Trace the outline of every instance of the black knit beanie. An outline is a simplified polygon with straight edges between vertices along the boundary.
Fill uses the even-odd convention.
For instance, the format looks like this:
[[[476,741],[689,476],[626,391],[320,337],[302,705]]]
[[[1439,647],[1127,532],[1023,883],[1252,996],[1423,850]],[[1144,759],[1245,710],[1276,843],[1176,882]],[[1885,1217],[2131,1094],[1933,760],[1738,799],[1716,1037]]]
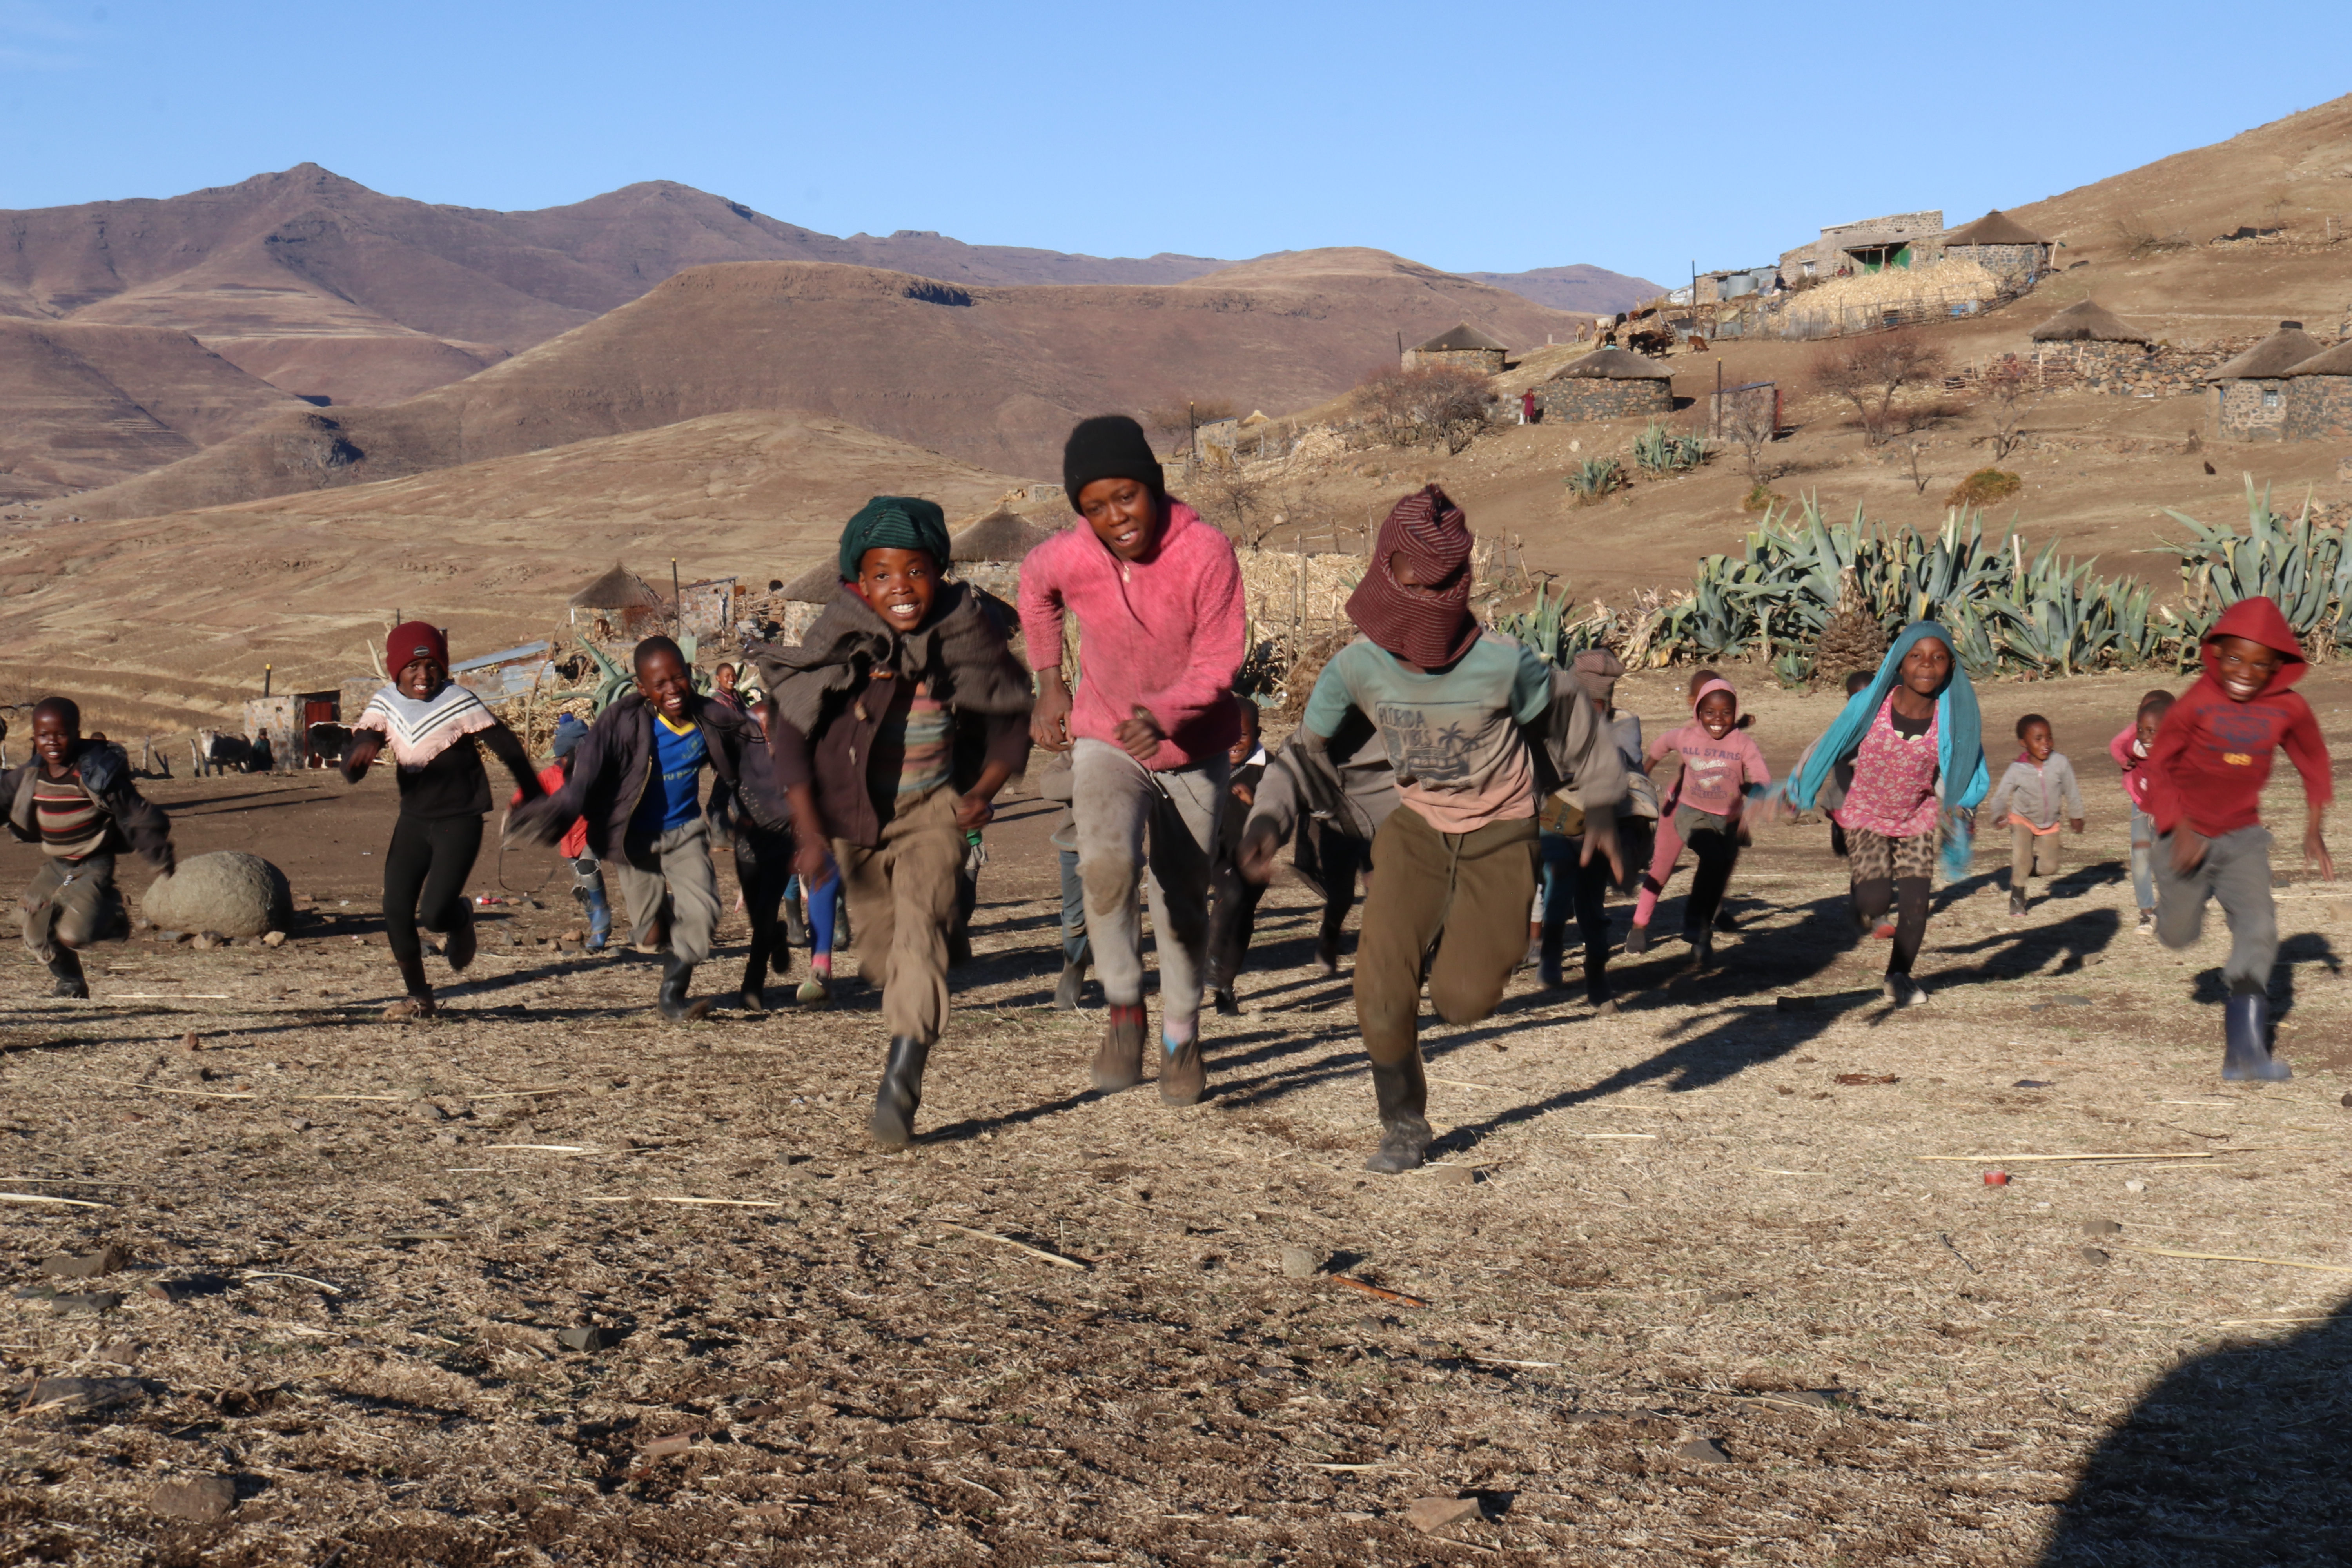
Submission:
[[[1107,478],[1128,478],[1147,485],[1158,499],[1165,500],[1165,475],[1139,424],[1125,415],[1108,415],[1086,419],[1074,427],[1066,445],[1064,461],[1065,487],[1072,510],[1077,510],[1080,493],[1087,484]]]

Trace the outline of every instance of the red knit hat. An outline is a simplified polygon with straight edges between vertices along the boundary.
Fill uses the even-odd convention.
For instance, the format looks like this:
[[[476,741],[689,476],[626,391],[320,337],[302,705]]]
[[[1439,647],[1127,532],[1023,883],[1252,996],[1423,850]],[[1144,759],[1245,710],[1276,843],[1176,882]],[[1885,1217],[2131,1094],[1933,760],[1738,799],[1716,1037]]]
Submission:
[[[1401,500],[1381,526],[1364,577],[1348,602],[1348,614],[1367,637],[1393,656],[1425,668],[1449,665],[1465,655],[1481,633],[1468,608],[1473,540],[1463,513],[1437,485],[1433,484]],[[1391,560],[1399,555],[1412,563],[1420,585],[1407,590],[1392,575]]]
[[[423,621],[408,621],[396,626],[386,638],[386,670],[395,678],[410,663],[421,658],[431,657],[446,672],[450,666],[446,639],[443,631]]]

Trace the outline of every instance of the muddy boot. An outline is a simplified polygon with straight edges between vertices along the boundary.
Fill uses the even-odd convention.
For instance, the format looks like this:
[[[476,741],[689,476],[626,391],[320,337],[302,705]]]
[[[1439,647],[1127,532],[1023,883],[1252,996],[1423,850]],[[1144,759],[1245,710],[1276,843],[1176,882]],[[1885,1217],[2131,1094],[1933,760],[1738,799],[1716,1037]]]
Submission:
[[[1139,1003],[1129,1005],[1111,1005],[1105,1037],[1092,1062],[1090,1073],[1091,1087],[1101,1092],[1116,1092],[1133,1087],[1141,1080],[1141,1058],[1147,1023],[1145,1007]]]
[[[1083,961],[1076,963],[1066,963],[1057,980],[1053,1005],[1057,1011],[1076,1011],[1078,1007],[1087,965]]]
[[[1615,1014],[1617,1007],[1606,975],[1607,955],[1605,946],[1594,943],[1587,945],[1584,951],[1583,969],[1588,1001],[1597,1014]]]
[[[47,966],[54,980],[51,995],[58,998],[88,999],[89,993],[85,975],[78,956],[72,950],[60,947]]]
[[[1635,923],[1629,928],[1624,943],[1624,952],[1629,955],[1638,956],[1646,952],[1650,942],[1649,928],[1646,924]]]
[[[747,958],[740,996],[740,1006],[746,1012],[760,1014],[767,1012],[764,995],[764,986],[769,969],[769,955],[756,943]]]
[[[1425,1119],[1426,1084],[1418,1052],[1400,1066],[1386,1068],[1374,1064],[1371,1068],[1382,1132],[1377,1150],[1365,1163],[1365,1170],[1384,1173],[1398,1173],[1423,1166],[1433,1132]]]
[[[425,977],[421,955],[414,959],[399,961],[398,965],[404,984],[406,1010],[414,1016],[431,1016],[437,1009],[432,988]]]
[[[893,1037],[868,1127],[871,1136],[879,1147],[894,1150],[906,1148],[912,1139],[915,1116],[920,1103],[922,1078],[930,1047],[908,1037]]]
[[[1706,928],[1701,928],[1686,933],[1692,948],[1687,968],[1693,973],[1701,972],[1710,967],[1713,962],[1713,931]]]
[[[657,995],[657,1007],[664,1017],[673,1022],[683,1021],[698,1014],[688,999],[688,989],[695,966],[681,962],[673,955],[666,958],[663,980]]]
[[[1183,1107],[1198,1104],[1205,1094],[1205,1070],[1197,1025],[1192,1037],[1181,1045],[1164,1040],[1159,1079],[1159,1093],[1164,1106]]]
[[[1216,1014],[1224,1016],[1238,1016],[1241,1013],[1236,995],[1229,984],[1225,986],[1213,988],[1211,993],[1213,1008]]]
[[[2007,913],[2010,918],[2018,919],[2026,917],[2029,913],[2027,896],[2022,889],[2011,889]]]
[[[473,906],[469,898],[460,902],[458,918],[445,939],[445,954],[453,971],[463,972],[474,960],[478,952],[478,940]]]
[[[1563,984],[1564,924],[1547,921],[1542,927],[1538,945],[1538,969],[1540,984],[1549,988],[1555,988]]]
[[[2225,1058],[2221,1077],[2228,1081],[2280,1081],[2292,1078],[2289,1066],[2273,1055],[2269,1046],[2270,1005],[2265,994],[2231,995],[2225,1004]]]

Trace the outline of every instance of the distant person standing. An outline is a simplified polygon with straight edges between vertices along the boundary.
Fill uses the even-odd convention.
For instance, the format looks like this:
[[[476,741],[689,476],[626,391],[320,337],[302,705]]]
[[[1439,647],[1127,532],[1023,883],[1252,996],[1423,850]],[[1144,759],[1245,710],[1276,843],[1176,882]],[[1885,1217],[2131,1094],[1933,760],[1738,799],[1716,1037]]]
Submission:
[[[1532,389],[1527,389],[1521,394],[1519,423],[1523,426],[1536,423],[1538,416],[1536,395]]]
[[[1146,1025],[1135,889],[1140,879],[1151,903],[1162,999],[1160,1092],[1164,1104],[1192,1105],[1206,1092],[1198,1029],[1207,943],[1212,846],[1241,721],[1231,689],[1243,657],[1244,616],[1240,569],[1232,542],[1166,491],[1163,472],[1138,423],[1121,415],[1082,421],[1065,446],[1065,487],[1082,522],[1032,549],[1022,563],[1018,598],[1029,659],[1040,686],[1030,730],[1038,747],[1072,752],[1073,804],[1088,935],[1110,1016],[1090,1072],[1096,1089],[1115,1092],[1140,1082]],[[1060,675],[1065,615],[1076,616],[1081,629],[1079,686],[1074,697]]]

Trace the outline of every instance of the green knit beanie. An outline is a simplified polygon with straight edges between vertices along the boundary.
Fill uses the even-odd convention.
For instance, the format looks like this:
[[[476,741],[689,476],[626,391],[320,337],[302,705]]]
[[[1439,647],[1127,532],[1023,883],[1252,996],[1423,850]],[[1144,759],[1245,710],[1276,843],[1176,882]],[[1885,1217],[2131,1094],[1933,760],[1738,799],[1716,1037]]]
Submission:
[[[950,561],[950,543],[943,510],[938,503],[919,498],[875,496],[849,520],[843,531],[838,563],[840,578],[848,582],[859,578],[863,554],[871,548],[890,548],[925,551],[930,554],[935,570],[944,571]]]

